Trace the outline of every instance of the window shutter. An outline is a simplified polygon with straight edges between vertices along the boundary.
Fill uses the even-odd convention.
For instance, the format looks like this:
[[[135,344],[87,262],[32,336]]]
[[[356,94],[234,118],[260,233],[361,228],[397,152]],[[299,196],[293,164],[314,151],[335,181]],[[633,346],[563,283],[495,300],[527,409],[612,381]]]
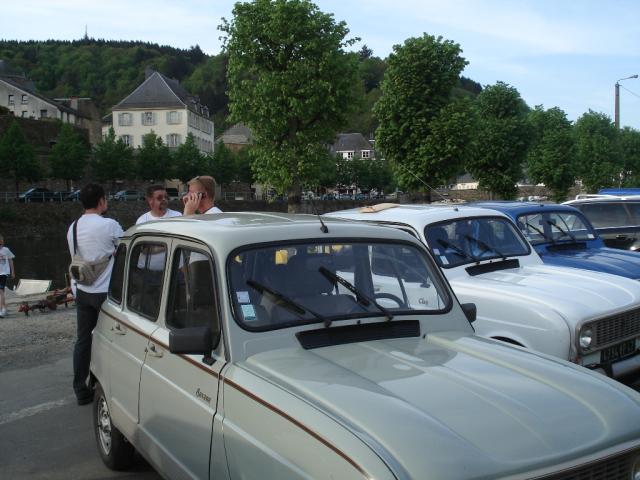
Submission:
[[[167,146],[171,146],[170,143],[170,136],[168,133],[166,136],[166,144]]]
[[[171,123],[171,112],[169,111],[167,112],[166,113],[166,123],[169,124]]]
[[[156,119],[157,117],[156,112],[152,112],[152,125],[156,125]]]

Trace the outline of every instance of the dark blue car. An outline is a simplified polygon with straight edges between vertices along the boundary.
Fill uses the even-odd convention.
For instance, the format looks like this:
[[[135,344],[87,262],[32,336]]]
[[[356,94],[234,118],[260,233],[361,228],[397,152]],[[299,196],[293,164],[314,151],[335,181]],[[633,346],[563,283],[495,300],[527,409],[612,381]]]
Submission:
[[[586,269],[614,274],[633,279],[640,279],[640,253],[606,247],[587,218],[576,208],[566,205],[533,203],[529,202],[478,202],[474,205],[503,212],[513,219],[546,264]]]

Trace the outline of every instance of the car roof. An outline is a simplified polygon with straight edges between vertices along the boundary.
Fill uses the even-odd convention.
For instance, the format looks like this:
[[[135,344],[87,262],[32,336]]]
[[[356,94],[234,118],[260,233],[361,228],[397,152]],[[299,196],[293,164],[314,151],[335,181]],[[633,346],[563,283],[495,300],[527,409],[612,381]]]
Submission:
[[[396,229],[324,217],[323,220],[328,229],[328,233],[323,233],[319,217],[315,215],[257,212],[236,212],[228,213],[204,214],[176,217],[148,222],[128,228],[123,238],[144,234],[163,235],[192,238],[205,242],[223,256],[238,247],[259,243],[278,242],[300,239],[331,240],[350,238],[370,238],[386,240],[406,240],[421,244],[411,236]]]
[[[581,194],[577,195],[575,199],[562,203],[566,205],[589,203],[607,202],[614,201],[640,201],[640,195],[620,195],[598,194]]]
[[[530,202],[502,201],[488,201],[486,202],[474,202],[473,205],[485,208],[489,208],[507,213],[513,217],[534,212],[552,211],[557,212],[580,213],[577,209],[568,205],[548,203]]]

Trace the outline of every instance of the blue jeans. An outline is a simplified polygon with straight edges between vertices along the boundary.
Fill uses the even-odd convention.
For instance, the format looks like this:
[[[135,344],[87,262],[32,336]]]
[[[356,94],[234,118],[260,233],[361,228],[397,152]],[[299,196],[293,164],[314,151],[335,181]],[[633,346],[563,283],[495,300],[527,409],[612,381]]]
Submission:
[[[89,397],[93,393],[87,384],[90,368],[92,336],[92,332],[96,325],[101,306],[107,296],[107,293],[87,293],[77,288],[76,300],[77,312],[77,339],[74,347],[73,358],[73,368],[74,372],[73,387],[75,394],[78,399]]]

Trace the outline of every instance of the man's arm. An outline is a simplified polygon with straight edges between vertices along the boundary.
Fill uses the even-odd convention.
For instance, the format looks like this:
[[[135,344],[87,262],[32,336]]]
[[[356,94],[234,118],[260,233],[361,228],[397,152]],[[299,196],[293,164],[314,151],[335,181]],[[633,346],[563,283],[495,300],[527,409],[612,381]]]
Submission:
[[[9,258],[9,262],[11,278],[14,279],[15,279],[15,275],[14,264],[13,259]]]

